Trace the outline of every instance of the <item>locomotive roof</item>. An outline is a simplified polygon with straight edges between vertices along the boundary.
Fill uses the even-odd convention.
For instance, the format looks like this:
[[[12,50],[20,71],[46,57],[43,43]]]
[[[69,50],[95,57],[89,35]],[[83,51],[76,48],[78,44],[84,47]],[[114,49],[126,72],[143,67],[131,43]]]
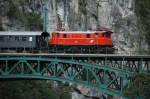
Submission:
[[[54,31],[54,32],[58,33],[56,32],[60,33],[69,34],[69,33],[80,34],[81,33],[86,34],[99,33],[97,32],[104,33],[108,31]]]
[[[0,31],[0,35],[41,35],[42,31]],[[77,34],[84,33],[82,34],[87,34],[98,33],[96,32],[104,33],[108,31],[52,31],[49,33],[55,32],[67,34],[72,33]]]
[[[0,35],[41,35],[42,32],[40,31],[0,31]]]

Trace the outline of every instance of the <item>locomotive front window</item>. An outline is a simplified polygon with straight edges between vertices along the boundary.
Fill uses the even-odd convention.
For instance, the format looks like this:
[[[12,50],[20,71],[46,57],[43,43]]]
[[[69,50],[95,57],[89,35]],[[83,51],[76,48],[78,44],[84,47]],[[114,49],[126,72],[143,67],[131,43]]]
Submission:
[[[103,36],[104,37],[110,38],[110,34],[108,33],[104,33]]]

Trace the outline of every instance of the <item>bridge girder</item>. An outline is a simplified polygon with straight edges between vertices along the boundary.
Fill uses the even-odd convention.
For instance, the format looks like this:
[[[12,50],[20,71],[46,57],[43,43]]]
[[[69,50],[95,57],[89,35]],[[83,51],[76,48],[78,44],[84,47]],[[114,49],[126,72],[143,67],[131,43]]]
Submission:
[[[38,79],[51,80],[81,84],[90,87],[94,88],[93,87],[106,93],[112,95],[122,96],[123,94],[123,89],[126,88],[132,77],[134,72],[145,72],[149,73],[149,60],[147,59],[135,59],[131,58],[131,59],[124,58],[120,59],[121,58],[100,57],[72,57],[74,56],[69,57],[65,57],[61,56],[62,57],[56,56],[28,56],[24,55],[22,56],[0,56],[0,79],[2,80],[15,79]]]

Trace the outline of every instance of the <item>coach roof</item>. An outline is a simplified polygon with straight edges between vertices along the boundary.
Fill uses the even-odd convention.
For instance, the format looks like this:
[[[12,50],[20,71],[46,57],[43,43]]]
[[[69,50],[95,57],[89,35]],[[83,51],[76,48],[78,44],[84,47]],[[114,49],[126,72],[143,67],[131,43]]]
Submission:
[[[41,35],[42,32],[40,31],[0,31],[0,35]]]

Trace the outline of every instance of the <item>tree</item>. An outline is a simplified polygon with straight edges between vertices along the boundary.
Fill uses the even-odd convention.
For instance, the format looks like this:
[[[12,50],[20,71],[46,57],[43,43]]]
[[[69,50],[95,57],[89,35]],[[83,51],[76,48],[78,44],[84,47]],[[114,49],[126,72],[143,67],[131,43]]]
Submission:
[[[1,81],[0,84],[0,99],[58,99],[60,98],[58,94],[60,93],[56,92],[52,85],[52,83],[47,81],[30,80],[20,80],[18,81]],[[71,98],[65,95],[65,97],[61,99],[69,99]],[[68,94],[66,93],[68,96],[69,94],[68,92]]]
[[[130,98],[131,99],[137,99],[137,97],[143,97],[145,99],[150,99],[150,74],[137,74],[133,79],[131,85],[130,83],[127,89],[126,89],[124,93],[125,95],[126,96]]]

